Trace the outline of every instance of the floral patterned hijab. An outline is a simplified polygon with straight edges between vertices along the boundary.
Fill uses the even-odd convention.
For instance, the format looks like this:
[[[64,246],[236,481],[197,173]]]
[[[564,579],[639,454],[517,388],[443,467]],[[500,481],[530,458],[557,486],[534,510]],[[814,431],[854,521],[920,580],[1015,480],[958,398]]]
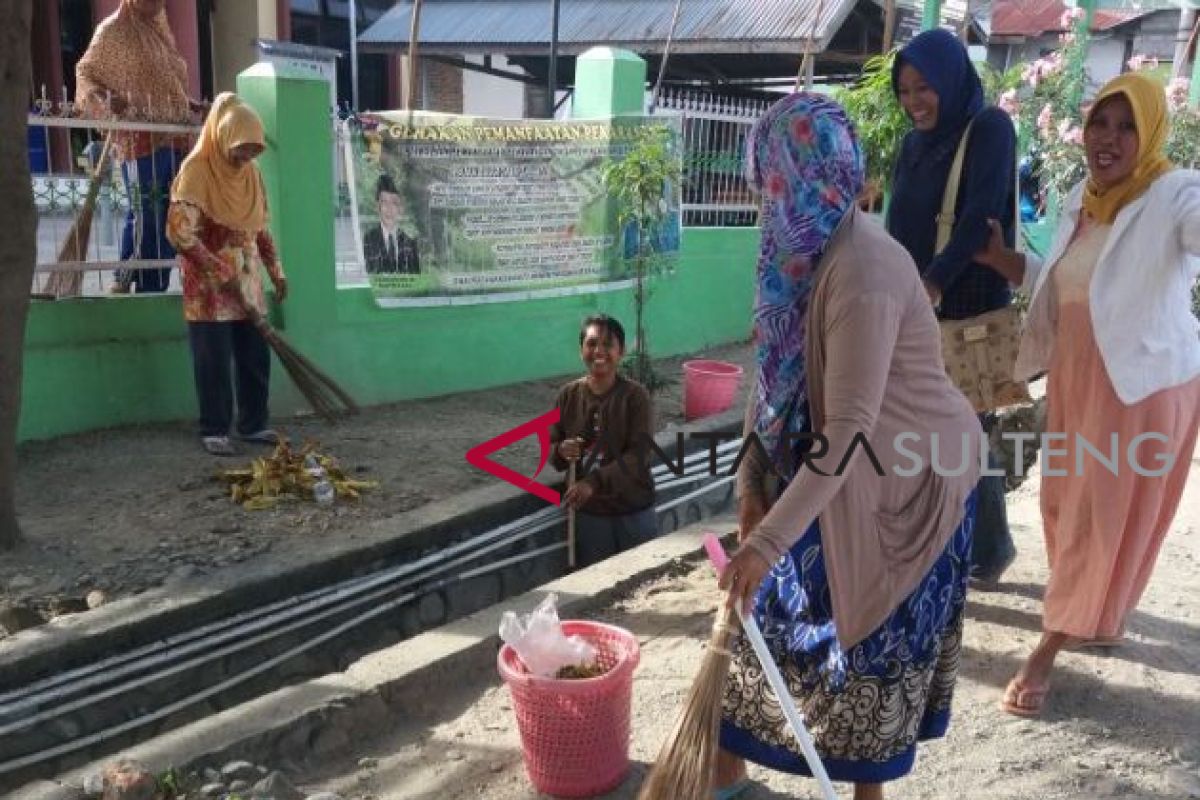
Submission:
[[[136,109],[135,118],[158,122],[184,122],[188,120],[187,69],[171,31],[165,11],[161,11],[152,19],[145,19],[137,9],[135,0],[123,0],[118,10],[100,23],[87,50],[76,66],[77,96],[87,106],[92,92],[117,94]],[[90,113],[101,114],[103,109],[89,108]]]
[[[761,241],[754,320],[757,349],[758,376],[753,409],[754,428],[780,474],[790,480],[795,473],[797,440],[789,442],[788,435],[809,431],[805,353],[806,319],[817,265],[837,227],[853,207],[864,186],[865,160],[853,126],[840,104],[814,93],[795,93],[775,103],[754,126],[747,143],[747,178],[762,198]]]
[[[817,265],[832,235],[863,190],[865,161],[853,126],[840,105],[821,95],[799,92],[773,104],[755,125],[746,148],[746,175],[762,199],[762,243],[758,257],[758,285],[755,301],[755,339],[757,343],[758,383],[755,390],[754,427],[780,475],[790,480],[796,470],[795,440],[788,441],[788,435],[809,431],[808,386],[804,359],[805,327]]]

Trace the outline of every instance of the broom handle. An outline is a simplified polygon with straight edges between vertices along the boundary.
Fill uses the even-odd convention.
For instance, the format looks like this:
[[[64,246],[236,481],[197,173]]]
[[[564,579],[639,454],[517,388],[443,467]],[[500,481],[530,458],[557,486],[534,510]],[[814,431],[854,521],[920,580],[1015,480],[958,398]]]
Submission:
[[[839,800],[816,749],[815,744],[791,696],[753,616],[745,613],[738,602],[736,611],[747,639],[755,653],[789,723],[811,770],[820,787],[825,800]],[[728,562],[728,556],[716,536],[709,532],[704,538],[704,547],[718,575],[722,573]]]
[[[569,505],[567,513],[568,517],[567,537],[568,555],[568,567],[573,570],[576,565],[576,512],[573,506]],[[568,472],[568,489],[574,485],[576,476],[576,461],[572,459],[569,463]]]

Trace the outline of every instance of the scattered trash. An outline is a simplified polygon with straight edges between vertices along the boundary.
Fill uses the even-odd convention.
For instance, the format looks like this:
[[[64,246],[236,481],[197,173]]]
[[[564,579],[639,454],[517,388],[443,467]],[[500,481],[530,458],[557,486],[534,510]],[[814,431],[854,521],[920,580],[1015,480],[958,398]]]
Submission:
[[[272,508],[283,500],[312,500],[323,505],[332,504],[336,498],[347,500],[359,499],[361,491],[379,487],[377,481],[365,481],[348,478],[334,457],[318,452],[316,442],[309,442],[297,451],[292,450],[287,440],[281,438],[271,456],[255,459],[248,468],[223,470],[218,473],[218,478],[230,485],[230,498],[247,510],[260,510]]]

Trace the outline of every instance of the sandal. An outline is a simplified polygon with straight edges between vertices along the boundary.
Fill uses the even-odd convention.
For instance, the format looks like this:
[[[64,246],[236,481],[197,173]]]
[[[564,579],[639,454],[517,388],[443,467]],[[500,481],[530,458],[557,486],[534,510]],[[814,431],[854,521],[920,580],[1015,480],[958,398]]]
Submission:
[[[1049,689],[1049,684],[1038,687],[1030,687],[1014,677],[1007,686],[1000,702],[1001,709],[1013,715],[1025,718],[1036,718],[1041,715]]]
[[[270,445],[276,445],[279,441],[279,435],[275,430],[269,429],[265,429],[247,434],[239,434],[238,438],[243,442]]]
[[[208,436],[202,438],[202,444],[204,448],[209,454],[217,456],[233,456],[237,455],[237,450],[230,441],[229,436]]]

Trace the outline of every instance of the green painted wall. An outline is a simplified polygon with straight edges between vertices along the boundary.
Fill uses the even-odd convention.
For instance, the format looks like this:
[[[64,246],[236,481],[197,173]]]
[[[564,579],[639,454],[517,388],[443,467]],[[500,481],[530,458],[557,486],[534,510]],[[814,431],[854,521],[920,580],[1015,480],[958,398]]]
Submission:
[[[239,77],[239,92],[259,111],[267,131],[268,150],[260,160],[271,206],[272,225],[289,279],[291,297],[272,316],[287,338],[334,376],[364,405],[498,386],[578,371],[577,331],[581,318],[598,310],[615,315],[633,328],[631,290],[537,300],[457,306],[380,309],[366,288],[335,288],[333,222],[334,216],[326,84],[305,76],[274,73],[268,65],[256,65]],[[128,424],[194,419],[196,411],[191,365],[179,296],[120,296],[33,303],[28,330],[20,439],[29,440]],[[647,320],[650,351],[657,356],[677,355],[749,336],[758,229],[685,229],[677,272],[652,281]],[[279,415],[306,408],[277,362],[273,365],[272,410]]]

